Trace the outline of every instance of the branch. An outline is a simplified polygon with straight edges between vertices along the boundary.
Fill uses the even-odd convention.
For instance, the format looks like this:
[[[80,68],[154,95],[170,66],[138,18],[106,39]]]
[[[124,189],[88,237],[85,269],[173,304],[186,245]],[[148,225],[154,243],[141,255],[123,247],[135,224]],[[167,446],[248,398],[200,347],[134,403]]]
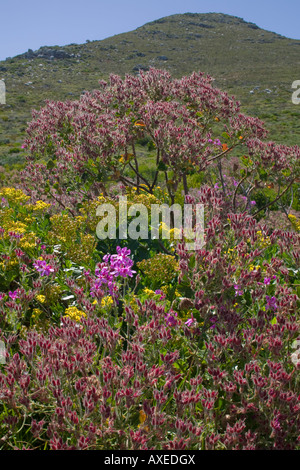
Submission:
[[[223,152],[222,153],[210,158],[210,159],[207,160],[207,163],[211,163],[210,162],[222,157],[224,155],[231,151],[235,146],[233,146],[227,149]]]
[[[253,214],[253,217],[255,217],[258,213],[267,208],[278,201],[288,190],[292,185],[295,181],[295,177],[282,192],[282,193],[277,196],[274,200],[270,202],[260,209]]]
[[[237,192],[242,183],[244,182],[246,178],[248,178],[249,175],[248,172],[246,174],[240,181],[236,187],[234,194],[233,201],[233,205],[235,211],[236,208],[236,198]]]

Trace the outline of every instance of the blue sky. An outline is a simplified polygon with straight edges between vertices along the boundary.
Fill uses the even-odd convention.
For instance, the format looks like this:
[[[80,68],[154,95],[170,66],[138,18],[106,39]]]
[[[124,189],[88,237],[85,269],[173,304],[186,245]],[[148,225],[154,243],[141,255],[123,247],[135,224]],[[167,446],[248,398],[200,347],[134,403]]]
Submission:
[[[0,0],[0,60],[26,52],[29,48],[35,50],[42,46],[60,45],[61,46],[72,43],[83,43],[87,40],[100,40],[116,34],[130,31],[150,21],[173,14],[190,12],[197,13],[217,12],[229,14],[240,17],[247,21],[254,22],[260,27],[294,39],[300,39],[300,2],[295,0],[201,0],[71,0]]]

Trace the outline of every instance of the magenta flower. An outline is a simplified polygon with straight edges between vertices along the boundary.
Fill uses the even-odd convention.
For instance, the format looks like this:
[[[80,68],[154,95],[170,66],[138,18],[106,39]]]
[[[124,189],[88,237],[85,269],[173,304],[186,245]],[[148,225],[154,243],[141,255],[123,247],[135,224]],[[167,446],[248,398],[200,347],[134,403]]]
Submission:
[[[118,277],[126,278],[128,277],[132,277],[136,271],[132,270],[133,260],[129,256],[131,253],[131,251],[125,247],[123,248],[117,246],[117,254],[106,254],[103,258],[103,262],[99,264],[95,270],[96,279],[93,286],[91,290],[91,296],[97,296],[97,292],[102,289],[103,286],[107,286],[107,287],[111,296],[116,296],[118,289],[116,282]]]
[[[158,289],[159,290],[155,290],[155,294],[160,295],[160,299],[158,300],[164,300],[166,296],[163,292],[162,290]]]
[[[184,323],[189,327],[191,327],[196,320],[195,319],[193,316],[192,312],[191,314],[191,318],[190,318]]]
[[[13,292],[11,291],[9,291],[9,297],[13,300],[17,299],[18,297],[19,299],[19,294],[17,290]]]
[[[36,270],[40,273],[41,273],[41,276],[49,276],[53,271],[54,273],[54,268],[50,265],[47,264],[46,261],[42,260],[37,260],[33,265]]]
[[[264,283],[265,285],[269,285],[271,281],[271,278],[264,278]]]
[[[235,297],[238,296],[239,296],[243,295],[243,291],[240,289],[238,285],[236,285],[234,286],[235,292]]]
[[[175,317],[177,316],[177,312],[172,311],[168,313],[165,318],[166,320],[167,325],[171,327],[177,325],[177,321]]]
[[[277,300],[275,296],[274,298],[274,296],[270,298],[269,296],[266,296],[267,302],[266,306],[266,310],[272,309],[275,310],[277,309]]]

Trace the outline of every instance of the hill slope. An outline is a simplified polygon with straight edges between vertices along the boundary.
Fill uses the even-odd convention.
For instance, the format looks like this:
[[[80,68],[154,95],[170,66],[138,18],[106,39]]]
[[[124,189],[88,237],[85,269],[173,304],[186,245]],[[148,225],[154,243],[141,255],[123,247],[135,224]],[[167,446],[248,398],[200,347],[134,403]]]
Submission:
[[[170,16],[148,23],[133,31],[113,36],[104,40],[88,42],[82,45],[73,44],[62,47],[43,47],[36,51],[29,51],[21,55],[0,62],[0,79],[5,79],[7,91],[6,100],[7,104],[0,106],[0,164],[16,162],[23,159],[21,145],[28,122],[31,118],[31,109],[41,107],[45,99],[65,100],[78,98],[83,91],[97,88],[98,79],[107,79],[110,73],[138,73],[139,69],[147,70],[151,66],[168,70],[175,76],[179,77],[200,70],[214,77],[217,86],[235,96],[241,101],[243,111],[264,120],[273,140],[291,145],[299,142],[300,120],[300,107],[292,104],[292,82],[300,79],[300,40],[293,40],[259,28],[255,24],[247,22],[240,18],[217,13],[203,14],[186,13]]]

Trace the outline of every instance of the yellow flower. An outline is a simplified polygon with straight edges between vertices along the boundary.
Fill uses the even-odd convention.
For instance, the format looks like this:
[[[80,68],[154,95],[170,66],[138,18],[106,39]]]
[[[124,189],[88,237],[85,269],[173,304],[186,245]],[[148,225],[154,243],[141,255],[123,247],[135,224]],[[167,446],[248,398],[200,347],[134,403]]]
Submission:
[[[68,307],[65,311],[65,317],[68,317],[73,320],[77,322],[80,322],[82,318],[82,317],[86,317],[86,313],[78,309],[77,307],[73,306],[72,307]]]
[[[34,310],[33,308],[32,319],[35,320],[39,318],[39,317],[42,313],[42,311],[40,309],[36,308]]]
[[[268,236],[264,237],[261,231],[257,231],[257,233],[259,245],[261,248],[265,248],[269,246],[271,243],[270,238]]]
[[[260,266],[259,265],[255,266],[252,264],[250,265],[249,266],[249,270],[252,271],[256,270],[256,271],[260,269]]]
[[[112,306],[114,302],[112,297],[110,296],[106,296],[101,299],[101,307],[110,307]]]
[[[156,293],[152,290],[147,288],[145,288],[144,287],[143,292],[148,295],[152,295]]]
[[[39,200],[38,200],[33,207],[33,211],[41,211],[45,210],[50,207],[51,207],[51,204],[48,204],[43,201]]]
[[[140,410],[139,413],[139,420],[141,424],[143,424],[147,418],[147,417],[146,413],[142,410]]]
[[[300,219],[296,219],[298,218],[294,215],[292,214],[291,213],[288,217],[294,229],[298,232],[300,232]]]
[[[45,303],[46,298],[45,295],[36,295],[36,299],[41,303],[43,303],[41,304]]]
[[[14,203],[19,204],[23,202],[25,202],[30,199],[30,197],[25,195],[22,190],[14,188],[6,187],[5,187],[1,189],[0,193],[0,197],[4,197],[9,203]]]

